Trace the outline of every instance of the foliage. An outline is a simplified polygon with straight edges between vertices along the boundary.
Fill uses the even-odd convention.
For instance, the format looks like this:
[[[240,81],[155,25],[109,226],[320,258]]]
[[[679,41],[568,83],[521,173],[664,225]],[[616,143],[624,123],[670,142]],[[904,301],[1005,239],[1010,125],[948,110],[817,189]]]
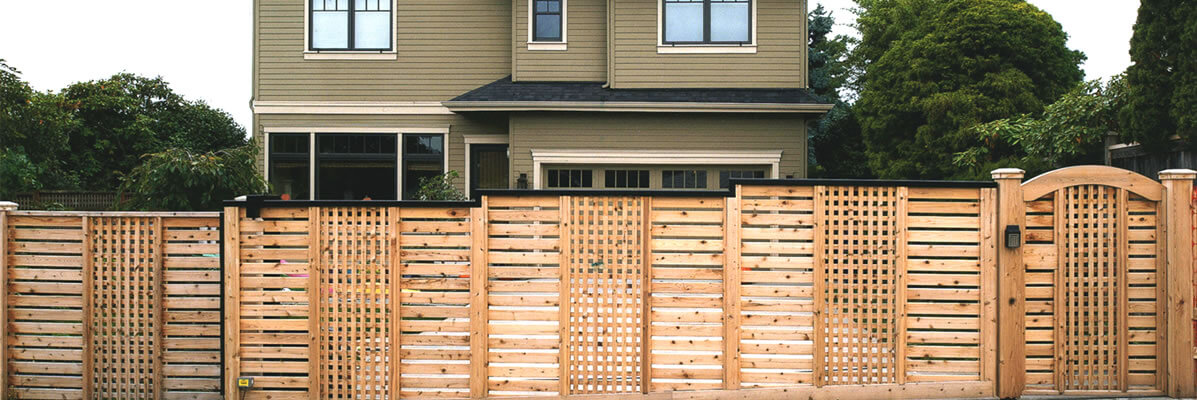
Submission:
[[[454,170],[450,170],[444,174],[420,179],[420,187],[416,195],[416,199],[426,201],[463,201],[469,199],[454,185],[454,181],[459,178],[458,172]]]
[[[1124,131],[1123,140],[1127,142],[1139,142],[1151,151],[1166,151],[1172,135],[1178,135],[1193,147],[1197,147],[1197,2],[1181,0],[1142,0],[1131,41],[1131,56],[1133,63],[1126,72],[1129,87],[1128,105],[1120,115]]]
[[[37,178],[38,168],[21,152],[10,149],[0,150],[0,199],[12,199],[13,194],[37,190],[41,188]]]
[[[1029,113],[1036,113],[1081,82],[1082,74],[1078,66],[1085,56],[1066,47],[1067,36],[1050,15],[1021,0],[859,0],[857,25],[862,37],[848,60],[858,74],[853,83],[860,92],[855,107],[872,171],[884,178],[973,178],[973,173],[957,169],[953,163],[954,154],[979,144],[965,129],[978,123]],[[1000,159],[1018,151],[1011,146],[992,146],[991,157]]]
[[[242,195],[268,193],[270,187],[258,172],[255,164],[258,148],[253,142],[238,147],[206,153],[197,153],[181,148],[172,148],[161,152],[145,155],[144,162],[122,178],[121,193],[131,193],[132,200],[121,207],[140,210],[219,210],[222,201]]]
[[[118,185],[120,174],[137,166],[142,155],[160,152],[170,148],[196,152],[203,152],[243,145],[245,141],[245,130],[235,123],[227,113],[213,109],[202,102],[191,102],[174,93],[162,78],[147,78],[121,72],[108,79],[77,83],[69,86],[62,92],[66,102],[72,106],[81,124],[78,134],[71,136],[68,164],[79,173],[83,188],[97,190],[108,189]]]
[[[841,35],[829,37],[835,23],[834,17],[820,5],[809,14],[809,87],[814,95],[823,101],[834,103],[834,108],[822,118],[810,122],[808,128],[809,163],[811,167],[809,175],[813,177],[864,178],[869,176],[859,126],[850,104],[842,100],[841,90],[847,82],[850,72],[846,60],[851,38]]]
[[[31,188],[50,187],[72,188],[78,184],[78,179],[63,161],[67,157],[69,135],[79,127],[72,115],[72,111],[60,95],[35,91],[25,82],[21,80],[19,71],[0,60],[0,153],[4,154],[6,166],[13,167],[19,158],[22,170],[2,168],[0,180],[7,183],[24,182],[22,187],[10,186],[0,187],[0,192],[13,193]]]
[[[1096,80],[1083,83],[1056,102],[1046,107],[1038,116],[1024,115],[977,125],[968,129],[982,144],[956,154],[955,164],[980,175],[999,166],[1006,167],[1016,166],[1025,169],[1032,176],[1048,170],[1075,164],[1101,163],[1106,137],[1119,129],[1118,114],[1126,105],[1127,84],[1123,76],[1115,76],[1106,83]],[[1018,154],[1001,160],[992,157],[994,147],[1009,146],[1019,150]]]

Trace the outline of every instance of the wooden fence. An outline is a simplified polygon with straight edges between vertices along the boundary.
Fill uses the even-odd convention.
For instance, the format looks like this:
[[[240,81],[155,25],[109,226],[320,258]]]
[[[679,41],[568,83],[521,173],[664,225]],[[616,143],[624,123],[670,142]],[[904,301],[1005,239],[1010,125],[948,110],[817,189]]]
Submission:
[[[471,203],[245,201],[230,203],[222,214],[169,214],[0,212],[5,346],[0,346],[3,384],[17,398],[139,398],[350,399],[522,397],[613,394],[629,397],[691,399],[1016,397],[1021,395],[1194,396],[1194,269],[1192,171],[1166,171],[1160,183],[1110,167],[1078,167],[1059,170],[1023,183],[1021,170],[998,170],[990,183],[852,181],[750,181],[727,193],[583,191],[563,192],[494,191]],[[252,388],[237,388],[238,377],[253,378]]]
[[[1023,184],[1020,171],[997,171],[995,184],[805,181],[771,181],[739,186],[734,195],[604,192],[490,192],[476,204],[265,202],[263,208],[243,204],[226,209],[226,344],[226,375],[256,378],[245,398],[422,398],[612,394],[681,398],[741,398],[983,397],[1046,394],[1192,395],[1192,338],[1192,267],[1190,194],[1192,174],[1172,173],[1162,184],[1109,167],[1083,167],[1057,171]],[[1007,247],[1007,228],[1020,235]]]
[[[0,384],[7,398],[74,399],[97,398],[180,399],[221,399],[221,378],[219,223],[218,213],[73,213],[0,211],[0,241],[3,251],[0,261],[0,297],[5,343],[0,348]]]

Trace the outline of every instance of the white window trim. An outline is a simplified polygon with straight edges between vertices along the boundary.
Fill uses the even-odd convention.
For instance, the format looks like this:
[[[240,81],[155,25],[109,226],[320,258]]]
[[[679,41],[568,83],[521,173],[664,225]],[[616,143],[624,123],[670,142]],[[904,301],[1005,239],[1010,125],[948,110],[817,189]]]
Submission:
[[[311,49],[310,36],[311,24],[310,20],[311,10],[311,0],[302,0],[304,4],[304,29],[303,33],[304,39],[303,54],[305,60],[397,60],[398,28],[398,0],[391,0],[392,19],[391,24],[392,36],[390,49],[386,51],[320,51]]]
[[[307,134],[309,138],[309,199],[315,200],[316,196],[316,137],[318,133],[372,133],[393,134],[397,135],[396,174],[397,196],[402,201],[403,153],[403,134],[442,135],[444,148],[443,171],[447,172],[449,168],[450,151],[448,126],[440,126],[436,127],[387,127],[383,128],[349,127],[318,128],[308,127],[263,127],[264,143],[264,178],[268,183],[270,179],[270,134]]]
[[[563,51],[567,50],[568,36],[568,0],[561,0],[562,16],[561,36],[561,41],[554,41],[550,42],[542,41],[535,41],[533,37],[534,19],[533,12],[535,0],[526,0],[528,20],[527,21],[527,49],[530,51]]]
[[[510,135],[483,134],[484,135],[464,135],[465,149],[464,159],[465,161],[464,167],[465,193],[468,199],[471,195],[471,175],[472,167],[471,160],[472,150],[471,146],[474,144],[510,144]],[[510,147],[508,153],[509,160],[510,162]]]
[[[757,54],[757,33],[758,29],[757,6],[760,0],[751,0],[750,5],[750,35],[751,39],[749,44],[743,45],[711,45],[701,44],[677,45],[665,44],[663,39],[663,0],[655,0],[657,4],[657,54]]]
[[[755,151],[751,150],[699,151],[632,151],[610,150],[555,150],[531,149],[533,164],[533,189],[542,189],[542,164],[593,164],[606,165],[615,164],[640,165],[770,165],[770,176],[774,179],[780,178],[780,164],[783,150],[765,150]]]

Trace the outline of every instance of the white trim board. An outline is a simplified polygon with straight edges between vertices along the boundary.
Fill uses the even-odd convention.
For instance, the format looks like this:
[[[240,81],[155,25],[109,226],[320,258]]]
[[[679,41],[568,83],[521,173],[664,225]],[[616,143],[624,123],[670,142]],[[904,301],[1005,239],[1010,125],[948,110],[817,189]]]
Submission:
[[[532,149],[533,171],[533,188],[542,189],[541,175],[543,164],[619,164],[642,165],[771,165],[771,178],[776,179],[780,177],[780,163],[783,150],[765,150],[683,151],[593,150]]]
[[[440,102],[316,102],[294,101],[254,101],[251,106],[255,114],[329,114],[352,115],[450,115],[455,114]]]

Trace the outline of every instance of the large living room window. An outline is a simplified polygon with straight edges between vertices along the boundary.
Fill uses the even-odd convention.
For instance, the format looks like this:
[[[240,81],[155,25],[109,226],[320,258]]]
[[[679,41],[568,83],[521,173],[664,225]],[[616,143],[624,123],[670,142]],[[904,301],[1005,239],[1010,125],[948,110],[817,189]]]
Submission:
[[[751,27],[751,0],[663,0],[662,13],[663,44],[671,45],[678,44],[726,44],[730,45],[747,44],[752,42]]]
[[[310,170],[309,147],[310,139],[308,134],[272,134],[269,139],[270,147],[268,155],[270,183],[275,193],[285,195],[294,200],[305,200],[309,198],[309,174]]]
[[[386,51],[392,49],[393,23],[392,0],[310,0],[310,29],[309,36],[311,51]]]
[[[415,199],[423,180],[436,177],[444,173],[445,160],[444,135],[434,134],[405,134],[404,138],[403,159],[403,191],[404,199]]]
[[[316,165],[317,173],[316,186],[318,199],[323,200],[393,200],[397,199],[396,181],[397,147],[395,134],[362,134],[328,133],[316,135],[317,144]]]

